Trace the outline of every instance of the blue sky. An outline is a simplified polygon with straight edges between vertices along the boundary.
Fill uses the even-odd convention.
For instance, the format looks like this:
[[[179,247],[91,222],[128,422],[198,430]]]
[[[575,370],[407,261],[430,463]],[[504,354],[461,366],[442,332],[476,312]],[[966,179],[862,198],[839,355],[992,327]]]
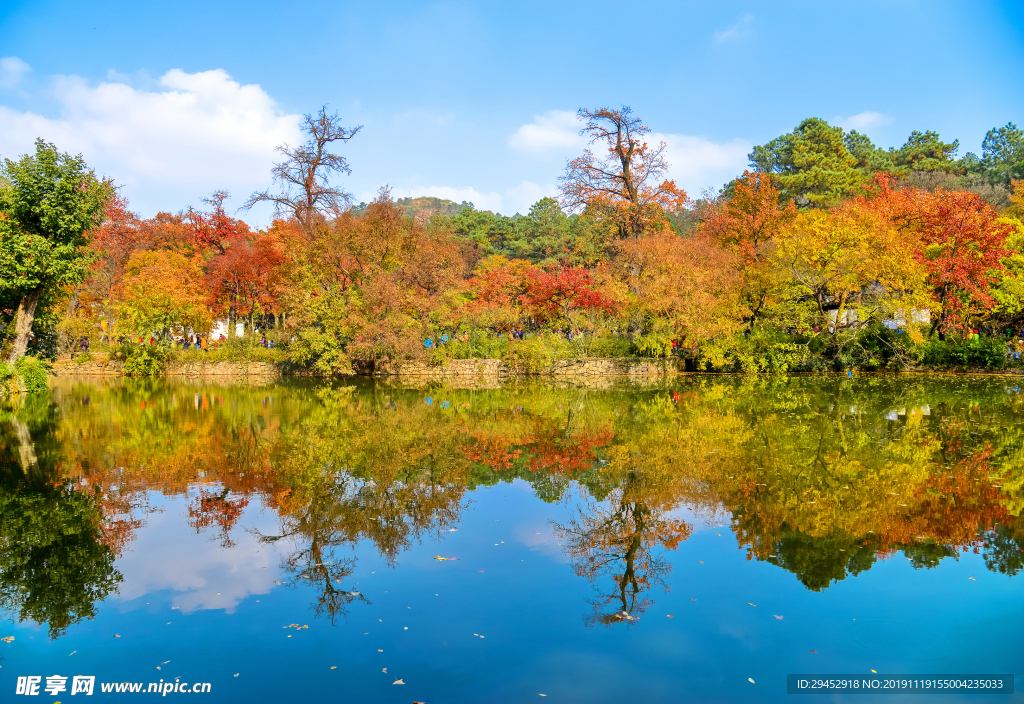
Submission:
[[[81,154],[101,172],[115,179],[141,214],[181,210],[217,188],[229,188],[236,204],[267,182],[275,144],[298,141],[297,116],[326,104],[364,131],[342,149],[354,172],[342,182],[358,199],[368,200],[386,183],[399,195],[437,194],[510,214],[553,192],[566,160],[583,149],[572,114],[580,107],[628,104],[667,144],[675,178],[693,195],[720,186],[744,167],[749,148],[790,130],[804,117],[815,116],[865,132],[883,147],[899,146],[913,129],[931,129],[962,144],[960,152],[978,151],[986,130],[1010,122],[1024,123],[1020,71],[1024,64],[1024,3],[896,0],[846,2],[523,2],[193,2],[155,3],[4,0],[0,13],[0,154],[11,157],[29,150],[36,135]],[[255,212],[247,219],[265,223],[268,213]]]

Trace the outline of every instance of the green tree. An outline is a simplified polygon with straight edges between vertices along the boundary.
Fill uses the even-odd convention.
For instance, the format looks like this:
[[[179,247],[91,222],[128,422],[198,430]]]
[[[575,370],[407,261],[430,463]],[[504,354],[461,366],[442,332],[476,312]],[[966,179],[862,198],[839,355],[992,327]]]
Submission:
[[[991,181],[1008,185],[1012,179],[1024,179],[1024,132],[1012,122],[1001,128],[994,128],[988,132],[982,144],[983,148],[982,165]]]
[[[892,150],[892,156],[893,162],[898,170],[905,172],[914,171],[937,171],[952,172],[958,170],[959,165],[956,159],[956,154],[959,147],[959,141],[955,140],[951,143],[942,142],[938,133],[933,131],[920,132],[915,130],[911,134],[905,144],[898,150]]]
[[[114,195],[111,182],[98,179],[81,157],[58,152],[55,146],[40,139],[36,141],[35,155],[23,155],[17,162],[5,158],[0,171],[0,308],[14,309],[14,339],[8,355],[10,362],[24,355],[40,301],[47,308],[66,288],[79,284],[84,278],[91,259],[89,244],[92,233],[102,222],[105,203]]]
[[[885,172],[895,173],[897,169],[891,153],[876,146],[867,135],[852,130],[844,136],[844,144],[848,152],[857,160],[856,167],[864,178],[870,178],[874,173]]]
[[[834,204],[853,191],[863,178],[857,167],[860,161],[847,148],[842,128],[832,126],[820,118],[808,118],[801,122],[793,132],[779,137],[764,145],[756,146],[748,156],[752,170],[778,175],[782,203],[794,198],[799,207],[824,207]]]

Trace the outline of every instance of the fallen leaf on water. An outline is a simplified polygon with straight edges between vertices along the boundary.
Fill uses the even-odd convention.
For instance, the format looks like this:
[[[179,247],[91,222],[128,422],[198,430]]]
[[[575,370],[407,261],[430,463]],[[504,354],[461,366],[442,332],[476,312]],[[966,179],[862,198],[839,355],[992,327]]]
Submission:
[[[77,649],[76,651],[72,651],[68,656],[73,655],[77,653]]]
[[[690,598],[690,601],[695,601],[698,600],[694,598]]]
[[[386,667],[382,669],[382,673],[387,673],[387,669]]]
[[[748,605],[750,605],[754,607],[756,607],[756,604],[754,604],[750,602],[748,602]]]
[[[704,562],[702,561],[698,561],[699,564],[704,564]]]
[[[449,532],[457,532],[458,530],[458,528],[453,528],[449,529]]]
[[[331,669],[337,669],[337,666],[331,666],[330,670]]]
[[[236,678],[238,677],[240,673],[236,673],[232,676]]]
[[[378,649],[377,652],[383,652],[383,650],[382,649]]]
[[[674,618],[674,616],[670,614],[666,616],[668,617],[666,618]]]
[[[171,660],[165,661],[160,664],[167,664],[172,661]]]
[[[972,581],[978,581],[973,577],[974,576],[967,578]]]
[[[544,697],[548,696],[545,694],[538,694],[538,696]]]
[[[114,634],[114,637],[120,638],[122,636],[119,634]]]
[[[160,670],[162,669],[161,666],[156,666],[156,669]]]
[[[816,655],[817,651],[815,650],[810,650],[811,653],[815,653]]]
[[[873,673],[876,673],[877,675],[877,671],[873,669],[871,669],[872,674]]]
[[[403,680],[402,679],[398,679],[392,683],[394,684],[392,685],[403,685],[405,684]]]
[[[774,617],[779,620],[783,620],[784,617],[781,615],[775,615],[773,614]]]
[[[753,684],[756,682],[751,678],[748,678],[748,681]]]
[[[483,570],[479,570],[480,574],[481,573],[485,572]]]

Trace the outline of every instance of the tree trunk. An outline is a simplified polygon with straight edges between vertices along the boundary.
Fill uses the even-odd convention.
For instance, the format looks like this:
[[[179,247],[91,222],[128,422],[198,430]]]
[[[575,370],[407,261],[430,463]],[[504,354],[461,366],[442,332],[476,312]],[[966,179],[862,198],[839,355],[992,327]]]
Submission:
[[[79,306],[80,298],[81,286],[76,286],[68,300],[67,311],[67,317],[70,318],[75,314]]]
[[[21,298],[16,314],[14,343],[7,361],[11,363],[24,356],[28,345],[29,336],[34,319],[35,312],[41,293],[41,289],[37,289]]]

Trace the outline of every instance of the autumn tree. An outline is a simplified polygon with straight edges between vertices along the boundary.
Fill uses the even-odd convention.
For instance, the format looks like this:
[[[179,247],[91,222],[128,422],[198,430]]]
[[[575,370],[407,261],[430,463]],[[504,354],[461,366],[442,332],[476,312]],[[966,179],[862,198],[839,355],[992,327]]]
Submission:
[[[120,325],[123,331],[139,334],[157,334],[162,337],[170,333],[180,334],[190,330],[204,332],[210,328],[211,320],[200,262],[177,252],[166,250],[144,250],[134,252],[127,263],[124,276],[115,295],[118,305]]]
[[[276,214],[294,217],[308,235],[323,220],[339,216],[351,203],[351,196],[344,189],[331,185],[331,177],[335,174],[350,174],[351,170],[345,157],[330,152],[335,144],[347,142],[361,130],[361,126],[350,128],[343,127],[337,114],[329,114],[325,105],[317,114],[304,115],[302,126],[309,139],[300,147],[292,147],[286,144],[279,146],[276,150],[286,158],[272,168],[273,181],[281,187],[278,191],[265,190],[252,194],[243,207],[247,209],[264,202],[272,204]]]
[[[103,220],[105,203],[114,195],[112,183],[97,178],[81,157],[58,152],[54,145],[38,139],[34,155],[25,155],[16,161],[5,159],[0,170],[0,298],[5,302],[0,307],[14,309],[14,339],[7,356],[12,362],[24,355],[40,301],[46,307],[51,306],[64,292],[80,283],[86,275],[91,260],[90,237]]]
[[[832,211],[819,210],[802,213],[779,234],[771,255],[773,264],[784,273],[786,280],[779,313],[790,324],[828,336],[832,353],[837,353],[845,342],[844,333],[862,329],[871,322],[895,316],[911,322],[915,310],[926,307],[928,299],[924,293],[925,273],[917,260],[915,242],[877,212],[850,204]]]
[[[242,241],[249,232],[249,228],[243,221],[232,218],[225,212],[224,203],[230,196],[226,190],[220,190],[201,200],[211,208],[208,212],[198,211],[189,207],[185,217],[198,248],[210,248],[222,256],[232,244]]]
[[[720,247],[709,235],[701,234],[685,238],[669,232],[661,232],[618,243],[611,269],[622,293],[618,308],[636,346],[647,355],[666,356],[671,353],[674,339],[679,347],[693,348],[710,338],[739,330],[745,310],[740,299],[742,278],[739,271],[739,256]]]
[[[776,177],[766,173],[745,171],[734,183],[729,196],[706,204],[703,209],[702,231],[726,248],[736,252],[740,258],[740,270],[744,279],[743,291],[750,321],[756,322],[780,284],[773,268],[766,261],[766,253],[780,232],[797,217],[795,202],[781,203]]]
[[[972,316],[992,309],[997,304],[989,291],[1003,267],[1002,260],[1007,254],[1005,243],[1014,230],[1012,223],[999,220],[996,210],[975,193],[937,188],[933,193],[911,188],[896,189],[890,179],[878,178],[873,192],[863,203],[881,213],[919,243],[915,255],[927,276],[927,285],[932,297],[932,334],[967,330]]]
[[[624,105],[620,110],[605,108],[578,110],[578,118],[586,123],[579,133],[588,137],[590,145],[597,145],[598,154],[587,148],[583,155],[568,162],[565,173],[560,177],[562,201],[569,210],[584,210],[594,216],[615,239],[631,238],[665,226],[666,214],[681,211],[688,202],[688,196],[670,180],[662,180],[670,167],[664,156],[666,146],[663,142],[653,147],[647,144],[645,137],[651,130]]]
[[[591,334],[592,319],[587,316],[603,311],[608,313],[613,303],[605,294],[596,289],[590,273],[582,268],[556,267],[549,271],[534,268],[527,272],[527,285],[525,300],[534,317],[542,323],[562,325],[579,353],[588,352],[588,338]]]
[[[247,321],[249,330],[253,331],[256,314],[273,313],[279,304],[283,282],[282,267],[286,261],[277,238],[271,234],[259,232],[231,244],[224,252],[208,261],[206,279],[214,309],[226,315],[229,321],[229,337],[234,335],[234,322],[240,316]]]

